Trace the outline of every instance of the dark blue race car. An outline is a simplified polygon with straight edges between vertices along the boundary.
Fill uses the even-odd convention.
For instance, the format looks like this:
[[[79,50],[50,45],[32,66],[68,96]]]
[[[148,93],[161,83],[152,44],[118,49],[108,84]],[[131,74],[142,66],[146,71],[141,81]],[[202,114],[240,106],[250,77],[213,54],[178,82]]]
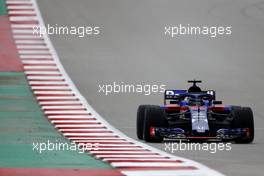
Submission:
[[[137,113],[137,137],[148,142],[161,142],[165,139],[183,139],[199,141],[200,140],[209,140],[234,141],[237,143],[251,143],[254,138],[254,128],[253,113],[250,107],[233,106],[227,105],[229,106],[222,105],[222,101],[215,101],[216,96],[215,91],[211,90],[203,91],[196,85],[202,81],[192,80],[187,82],[194,84],[187,90],[166,90],[164,94],[164,106],[148,105],[139,105]]]

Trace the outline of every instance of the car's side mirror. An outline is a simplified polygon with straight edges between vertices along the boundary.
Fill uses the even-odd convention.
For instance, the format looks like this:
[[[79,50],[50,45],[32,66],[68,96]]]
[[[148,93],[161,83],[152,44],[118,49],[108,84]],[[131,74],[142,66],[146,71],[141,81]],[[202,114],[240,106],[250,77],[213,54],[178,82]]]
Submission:
[[[222,101],[218,101],[214,100],[213,103],[213,104],[217,105],[221,105],[222,103]]]

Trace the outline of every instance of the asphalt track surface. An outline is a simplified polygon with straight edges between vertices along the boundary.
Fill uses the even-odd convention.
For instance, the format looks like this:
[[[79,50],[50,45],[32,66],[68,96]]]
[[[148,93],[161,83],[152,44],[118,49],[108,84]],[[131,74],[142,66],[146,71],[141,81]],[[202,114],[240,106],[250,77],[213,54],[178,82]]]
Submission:
[[[168,0],[164,1],[152,0],[139,1],[125,0],[113,0],[109,1],[101,0],[48,0],[38,2],[45,22],[52,25],[83,26],[96,25],[101,27],[101,35],[82,38],[66,35],[50,35],[53,43],[66,70],[82,94],[95,109],[110,123],[132,138],[136,138],[136,112],[138,104],[162,104],[163,94],[154,94],[147,96],[137,93],[125,93],[106,95],[98,92],[98,86],[115,82],[158,84],[165,84],[167,88],[174,88],[183,89],[187,87],[186,80],[195,78],[204,80],[203,89],[216,89],[218,99],[222,100],[227,104],[233,104],[253,107],[255,118],[255,139],[253,144],[232,144],[232,151],[219,151],[214,154],[207,151],[179,151],[173,154],[198,161],[229,176],[259,176],[263,171],[264,145],[264,117],[263,113],[264,101],[264,80],[264,49],[264,2],[254,0],[232,1],[222,0],[176,1]],[[180,25],[178,24],[205,25],[215,25],[232,26],[232,35],[214,38],[194,36],[183,36],[172,39],[164,35],[164,27],[170,25]],[[156,147],[164,150],[164,144],[149,144]]]

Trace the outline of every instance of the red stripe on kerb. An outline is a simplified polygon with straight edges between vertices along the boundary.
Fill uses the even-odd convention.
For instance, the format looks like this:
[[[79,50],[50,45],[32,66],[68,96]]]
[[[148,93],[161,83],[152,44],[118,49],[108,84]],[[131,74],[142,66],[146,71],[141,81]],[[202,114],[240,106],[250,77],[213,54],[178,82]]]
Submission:
[[[24,73],[28,76],[62,76],[62,74],[59,74],[59,71],[58,74],[48,74],[50,75],[44,74],[38,74]]]
[[[106,136],[102,135],[102,136],[99,137],[107,137],[113,138],[114,137],[119,137],[115,135],[111,136]],[[92,136],[87,136],[86,137],[90,138],[94,138],[99,136],[93,135],[95,136],[90,135]],[[70,137],[85,137],[85,136],[68,136]],[[67,137],[68,135],[64,135]],[[97,153],[96,155],[98,155]]]
[[[25,71],[45,71],[43,72],[48,71],[59,71],[59,69],[57,68],[24,68]]]
[[[22,48],[18,50],[29,51],[51,51],[47,48]],[[38,65],[43,65],[41,64],[36,64]],[[35,65],[35,64],[31,64],[34,65]],[[16,35],[17,35],[17,34],[16,33]],[[18,35],[19,35],[19,34],[18,33]],[[34,36],[35,36],[35,35],[34,34]],[[36,35],[36,37],[37,37],[37,36]]]
[[[76,108],[72,109],[74,108],[70,109],[55,109],[43,108],[44,111],[80,111],[78,110],[82,111],[80,110],[87,110],[84,108]],[[72,118],[71,120],[82,120],[80,119],[76,118]],[[65,118],[65,120],[70,120],[69,118]]]
[[[79,125],[84,124],[85,126],[85,124],[89,125],[90,124],[102,124],[99,122],[69,122],[71,123],[67,122],[52,122],[53,124],[58,125],[66,125],[77,124],[81,124]]]
[[[94,131],[78,131],[74,132],[69,130],[70,131],[64,130],[66,131],[60,131],[63,133],[69,133],[67,134],[76,133],[81,133],[79,134],[86,133],[95,133]],[[96,131],[96,133],[108,133],[113,133],[113,131],[105,130],[103,131]]]
[[[29,8],[31,9],[6,9],[9,11],[7,12],[12,11],[36,11],[32,8],[33,9]]]
[[[57,99],[43,100],[45,99],[41,100],[36,100],[39,102],[47,102],[58,101],[62,102],[67,101],[79,101],[79,99],[77,98],[73,99]]]
[[[31,8],[32,4],[20,2],[18,3],[11,4],[7,2],[6,4],[9,4],[6,6],[30,6]]]
[[[33,93],[37,96],[46,97],[44,96],[53,97],[51,96],[60,97],[75,97],[74,94],[47,94],[35,93]]]
[[[33,24],[38,25],[39,23],[40,22],[33,20],[35,21],[11,21],[11,24]],[[26,9],[25,9],[23,10],[28,10]]]
[[[81,104],[54,104],[42,103],[41,106],[80,106],[83,104],[79,103]]]
[[[94,127],[90,126],[92,127],[55,127],[58,129],[108,129],[105,127]]]
[[[84,118],[73,118],[75,117],[69,118],[59,118],[53,117],[55,118],[49,118],[48,116],[49,119],[54,120],[98,120],[95,118],[88,118],[90,117]],[[61,127],[61,129],[65,128],[66,127]],[[86,128],[88,128],[87,126]]]
[[[7,15],[11,17],[18,16],[25,16],[29,17],[36,16],[36,14],[23,14],[23,12],[20,14],[9,14]],[[32,29],[31,27],[30,29]],[[24,27],[24,29],[25,29],[25,28]]]

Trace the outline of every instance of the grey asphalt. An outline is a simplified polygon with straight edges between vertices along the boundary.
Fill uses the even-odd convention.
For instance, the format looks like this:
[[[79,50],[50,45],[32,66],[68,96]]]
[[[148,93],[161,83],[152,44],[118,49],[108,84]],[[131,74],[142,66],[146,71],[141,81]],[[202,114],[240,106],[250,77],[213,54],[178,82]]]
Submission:
[[[174,154],[198,161],[229,176],[258,176],[263,175],[264,157],[264,117],[263,113],[264,101],[264,34],[264,2],[257,0],[198,0],[194,1],[188,0],[184,1],[168,0],[78,0],[39,0],[38,2],[45,22],[52,25],[83,26],[101,26],[100,35],[81,38],[67,35],[52,35],[51,38],[55,47],[66,70],[86,99],[106,120],[132,138],[136,138],[135,126],[137,105],[142,104],[162,104],[163,94],[143,95],[139,93],[127,93],[113,94],[106,96],[98,91],[98,86],[115,82],[156,84],[165,84],[167,88],[185,89],[188,85],[185,80],[196,78],[203,80],[202,89],[216,89],[218,98],[227,104],[234,104],[246,106],[251,106],[254,112],[256,133],[254,144],[232,144],[232,151],[219,151],[214,154],[204,151],[178,151]],[[181,25],[215,25],[232,26],[232,36],[221,36],[213,39],[205,36],[181,36],[172,39],[164,35],[164,26]],[[153,146],[164,150],[164,144],[150,144]]]

